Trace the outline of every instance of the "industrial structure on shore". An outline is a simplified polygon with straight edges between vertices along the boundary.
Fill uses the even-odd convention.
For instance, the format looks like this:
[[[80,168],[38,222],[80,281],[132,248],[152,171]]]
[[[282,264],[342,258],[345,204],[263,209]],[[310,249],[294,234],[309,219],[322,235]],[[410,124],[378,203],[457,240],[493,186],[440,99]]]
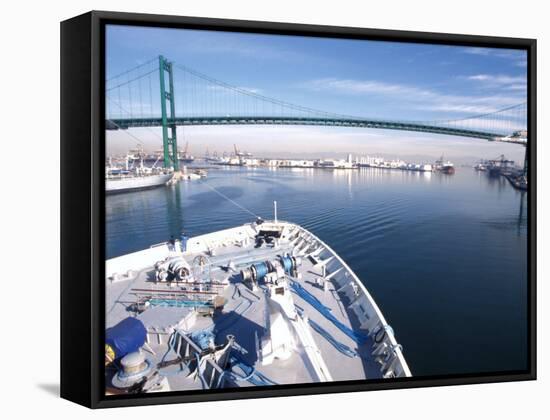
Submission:
[[[248,167],[289,168],[343,169],[357,169],[365,167],[384,169],[391,169],[422,172],[434,172],[438,171],[450,174],[454,173],[454,166],[452,162],[443,160],[443,157],[433,163],[411,163],[400,159],[386,160],[381,157],[365,156],[355,157],[351,154],[348,154],[346,159],[336,158],[303,159],[275,158],[259,158],[255,157],[250,153],[239,153],[235,145],[235,154],[228,155],[224,152],[222,156],[206,154],[204,160],[207,164]]]
[[[475,171],[485,172],[490,176],[496,177],[503,176],[509,181],[511,185],[520,190],[526,191],[528,188],[527,168],[523,166],[523,168],[516,166],[514,161],[507,159],[504,155],[502,155],[495,159],[483,160],[474,166]]]

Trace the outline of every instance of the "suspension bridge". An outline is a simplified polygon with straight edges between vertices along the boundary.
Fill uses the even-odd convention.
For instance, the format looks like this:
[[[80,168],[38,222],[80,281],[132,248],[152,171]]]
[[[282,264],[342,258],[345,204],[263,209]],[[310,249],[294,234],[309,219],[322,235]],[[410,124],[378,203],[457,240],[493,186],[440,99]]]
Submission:
[[[526,145],[526,138],[515,134],[527,129],[527,103],[516,104],[495,111],[463,118],[432,121],[409,121],[371,118],[333,113],[295,104],[263,95],[252,89],[247,89],[218,80],[189,67],[167,60],[164,56],[159,56],[128,70],[110,77],[106,82],[106,130],[126,130],[132,128],[161,127],[165,166],[179,167],[176,126],[219,125],[296,125],[364,128],[409,131],[466,137],[494,141],[501,141]]]

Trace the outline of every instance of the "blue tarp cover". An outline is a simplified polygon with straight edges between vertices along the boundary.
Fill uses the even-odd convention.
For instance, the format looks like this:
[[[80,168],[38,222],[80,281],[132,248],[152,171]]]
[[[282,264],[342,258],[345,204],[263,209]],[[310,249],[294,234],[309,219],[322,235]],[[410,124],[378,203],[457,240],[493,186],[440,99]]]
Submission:
[[[145,327],[141,321],[135,318],[128,317],[112,327],[106,330],[106,344],[110,346],[115,353],[115,358],[119,359],[130,353],[137,351],[145,342],[146,338],[146,331]]]

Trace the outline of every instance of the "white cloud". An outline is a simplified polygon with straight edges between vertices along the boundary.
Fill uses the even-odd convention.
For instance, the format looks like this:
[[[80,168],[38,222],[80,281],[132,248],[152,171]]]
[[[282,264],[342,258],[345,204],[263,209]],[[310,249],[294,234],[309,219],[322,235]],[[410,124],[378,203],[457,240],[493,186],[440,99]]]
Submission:
[[[525,91],[527,87],[527,80],[525,76],[513,76],[501,74],[476,74],[474,75],[467,76],[464,78],[470,81],[479,82],[483,84],[484,86],[493,88],[502,87],[506,87],[512,85],[517,87],[521,86]]]
[[[233,91],[228,89],[227,87],[219,85],[207,85],[206,88],[207,90],[226,93],[229,94],[233,94]],[[233,88],[245,91],[251,93],[256,94],[260,94],[264,91],[262,89],[258,88],[242,86],[230,86]]]
[[[468,47],[461,51],[467,54],[486,56],[490,56],[502,58],[512,58],[517,59],[522,57],[526,57],[526,51],[522,50],[505,49],[497,48]]]
[[[496,75],[482,74],[479,74],[466,77],[470,80],[487,81],[500,84],[517,83],[524,82],[526,78],[519,76]]]
[[[522,50],[501,49],[497,48],[488,48],[471,47],[462,49],[463,53],[475,55],[495,57],[503,59],[513,60],[512,63],[514,66],[523,67],[527,67],[527,55],[526,51]]]
[[[312,80],[303,84],[305,88],[317,91],[331,91],[335,93],[357,95],[378,95],[398,99],[402,102],[410,103],[412,108],[419,110],[427,110],[439,112],[469,113],[474,114],[495,112],[505,107],[521,103],[524,99],[515,95],[486,95],[480,96],[447,94],[438,92],[434,90],[401,84],[395,84],[373,80],[363,80],[328,78]],[[472,80],[486,80],[492,76],[486,75],[474,75]]]
[[[304,84],[305,87],[318,91],[334,90],[343,93],[359,94],[368,93],[391,94],[395,95],[412,94],[424,96],[431,95],[430,91],[410,86],[395,84],[372,80],[358,80],[348,79],[324,78],[312,80]]]
[[[505,87],[506,90],[521,91],[525,92],[527,88],[527,85],[523,83],[519,83],[521,84],[512,84]]]

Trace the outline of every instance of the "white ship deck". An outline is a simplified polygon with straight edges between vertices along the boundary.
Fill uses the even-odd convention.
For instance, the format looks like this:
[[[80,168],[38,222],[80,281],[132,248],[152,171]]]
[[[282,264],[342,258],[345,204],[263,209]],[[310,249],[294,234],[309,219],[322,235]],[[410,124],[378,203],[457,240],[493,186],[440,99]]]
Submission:
[[[223,345],[228,335],[233,335],[237,344],[230,353],[239,353],[239,359],[276,384],[289,384],[412,376],[392,332],[371,296],[349,268],[327,245],[301,227],[284,222],[265,222],[261,225],[251,224],[189,239],[186,253],[179,252],[179,244],[163,244],[146,250],[109,260],[106,267],[106,328],[110,327],[132,315],[142,321],[147,330],[147,344],[143,352],[154,366],[179,356],[169,345],[169,340],[176,330],[184,335],[210,328],[214,332],[216,345]],[[273,329],[273,306],[269,304],[268,287],[260,282],[254,290],[251,283],[243,283],[240,270],[256,262],[273,260],[286,253],[301,257],[302,262],[293,277],[285,276],[288,283],[295,282],[327,308],[337,321],[363,337],[370,336],[360,345],[301,294],[289,291],[298,314],[294,319],[283,316],[289,330],[293,332],[292,349],[288,358],[274,358],[270,364],[266,364],[265,348],[276,335]],[[196,257],[206,257],[209,262],[209,279],[213,284],[226,282],[225,286],[198,289],[196,284],[156,282],[154,263],[167,255],[182,255],[192,268]],[[158,369],[159,390],[187,390],[218,386],[230,387],[253,386],[248,380],[235,380],[234,376],[210,372],[205,384],[193,371],[193,365],[179,363]],[[214,316],[202,316],[190,307],[150,305],[143,312],[134,312],[136,300],[144,301],[156,296],[166,296],[169,303],[186,291],[195,297],[213,290],[225,299],[223,310],[214,312]],[[258,247],[255,238],[259,230],[267,226],[282,228],[282,236],[273,244],[264,243]],[[327,334],[341,346],[346,346],[352,351],[345,354],[327,339]],[[324,334],[311,327],[311,321],[322,327]],[[107,388],[114,371],[108,369]],[[317,284],[326,282],[326,286]]]

